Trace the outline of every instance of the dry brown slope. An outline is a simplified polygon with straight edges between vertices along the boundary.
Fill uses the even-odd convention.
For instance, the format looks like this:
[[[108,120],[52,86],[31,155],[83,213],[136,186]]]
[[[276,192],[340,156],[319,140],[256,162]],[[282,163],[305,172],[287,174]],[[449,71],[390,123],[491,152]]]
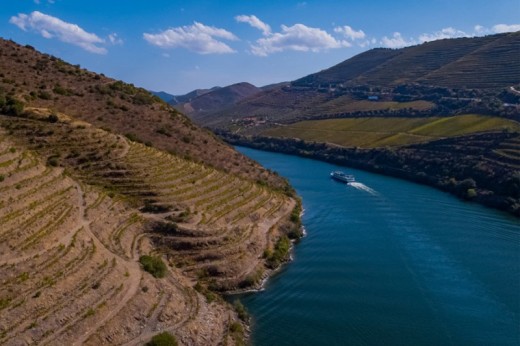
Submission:
[[[89,122],[96,126],[109,129],[116,133],[127,135],[144,143],[148,143],[158,148],[254,181],[262,180],[280,188],[288,188],[287,182],[258,165],[218,139],[210,132],[194,125],[190,120],[167,104],[143,89],[90,72],[77,66],[71,65],[55,57],[39,53],[29,46],[21,46],[11,41],[0,39],[0,93],[8,94],[25,102],[27,106],[49,108]]]
[[[217,344],[228,339],[228,328],[236,319],[234,312],[221,300],[210,302],[192,288],[197,281],[204,287],[210,282],[214,288],[232,289],[264,267],[263,252],[277,238],[277,224],[289,214],[294,203],[286,197],[266,188],[140,144],[60,114],[58,123],[48,122],[49,109],[28,109],[29,119],[1,116],[0,153],[0,219],[1,229],[0,268],[2,280],[0,287],[0,341],[9,345],[18,340],[43,344],[101,343],[116,344],[142,342],[161,330],[169,330],[184,344]],[[166,278],[159,280],[141,271],[137,262],[138,256],[149,253],[167,256],[170,267]],[[163,208],[160,213],[147,213],[155,208]],[[176,226],[166,230],[157,226]],[[145,201],[148,209],[141,209]]]

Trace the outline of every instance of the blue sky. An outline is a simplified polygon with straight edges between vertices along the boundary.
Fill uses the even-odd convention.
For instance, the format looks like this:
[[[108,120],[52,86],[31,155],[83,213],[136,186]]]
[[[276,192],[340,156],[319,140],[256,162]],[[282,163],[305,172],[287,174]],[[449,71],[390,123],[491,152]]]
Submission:
[[[197,88],[206,88],[246,81],[258,86],[295,79],[331,66],[363,51],[377,47],[396,48],[442,38],[482,35],[520,30],[520,0],[408,0],[336,1],[330,0],[312,1],[256,1],[252,0],[192,1],[159,0],[155,1],[111,0],[3,0],[0,9],[0,36],[24,44],[29,44],[40,50],[91,70],[153,90],[182,94]]]

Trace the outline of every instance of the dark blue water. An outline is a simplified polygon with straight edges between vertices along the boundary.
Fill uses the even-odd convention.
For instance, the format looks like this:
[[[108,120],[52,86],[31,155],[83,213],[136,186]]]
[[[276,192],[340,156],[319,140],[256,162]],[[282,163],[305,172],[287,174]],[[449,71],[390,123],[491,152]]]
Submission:
[[[434,189],[400,180],[302,158],[238,147],[240,151],[288,179],[303,199],[304,212],[303,221],[308,234],[295,248],[294,261],[268,282],[265,291],[239,297],[253,317],[252,342],[259,345],[520,345],[520,222],[506,214],[462,201]],[[328,174],[335,169],[342,169],[354,174],[359,182],[355,187],[331,181]]]

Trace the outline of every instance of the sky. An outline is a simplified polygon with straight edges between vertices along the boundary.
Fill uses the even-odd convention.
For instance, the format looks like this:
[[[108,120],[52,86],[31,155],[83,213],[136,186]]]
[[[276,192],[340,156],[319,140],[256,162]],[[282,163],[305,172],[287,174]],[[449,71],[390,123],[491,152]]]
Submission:
[[[378,47],[398,48],[444,38],[486,35],[520,30],[520,0],[355,0],[257,1],[253,0],[187,1],[165,0],[0,0],[0,36],[37,49],[88,69],[147,89],[181,95],[198,88],[208,88],[242,82],[247,82],[260,86],[296,79],[332,66],[366,50]]]

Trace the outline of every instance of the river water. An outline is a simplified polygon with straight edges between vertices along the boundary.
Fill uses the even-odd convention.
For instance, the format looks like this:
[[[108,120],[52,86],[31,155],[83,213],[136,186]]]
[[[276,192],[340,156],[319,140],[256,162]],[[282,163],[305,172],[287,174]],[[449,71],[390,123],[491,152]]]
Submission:
[[[459,200],[435,189],[401,180],[298,157],[238,147],[238,150],[288,179],[303,199],[304,212],[303,222],[308,235],[294,248],[294,261],[284,267],[281,272],[269,280],[263,292],[239,296],[253,318],[252,341],[257,345],[520,345],[520,221],[503,213]],[[331,180],[328,173],[339,168],[355,175],[358,182],[352,187]]]

